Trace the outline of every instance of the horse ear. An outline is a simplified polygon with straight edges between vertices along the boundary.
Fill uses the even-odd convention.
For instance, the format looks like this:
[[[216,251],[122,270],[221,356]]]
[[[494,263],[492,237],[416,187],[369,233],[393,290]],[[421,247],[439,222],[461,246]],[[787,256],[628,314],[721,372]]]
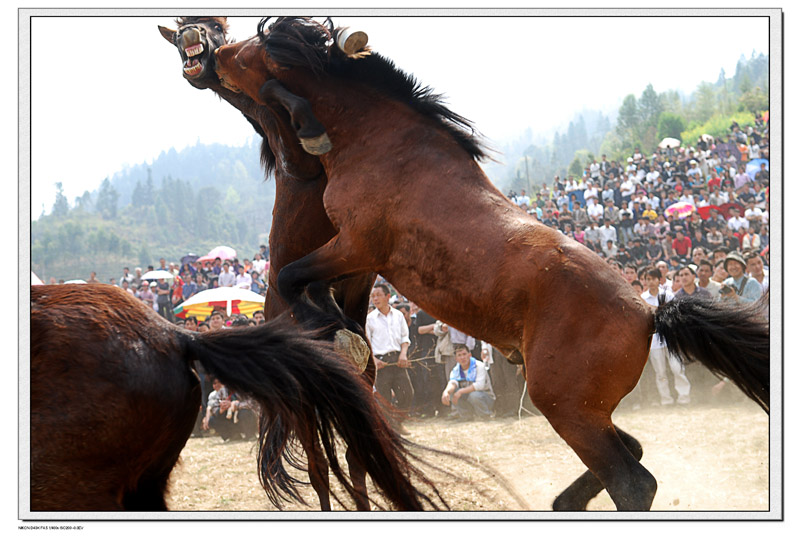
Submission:
[[[173,30],[159,25],[158,27],[161,34],[167,41],[174,45],[175,41],[176,30]]]

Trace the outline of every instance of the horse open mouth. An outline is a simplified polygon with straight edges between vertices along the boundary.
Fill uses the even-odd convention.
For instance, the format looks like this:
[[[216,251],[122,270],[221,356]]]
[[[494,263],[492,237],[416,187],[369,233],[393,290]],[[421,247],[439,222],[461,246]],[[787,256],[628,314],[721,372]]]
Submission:
[[[184,62],[183,69],[184,74],[188,77],[195,77],[201,75],[204,70],[204,59],[201,55],[205,52],[205,47],[201,42],[184,49],[184,53],[187,57],[186,61]]]

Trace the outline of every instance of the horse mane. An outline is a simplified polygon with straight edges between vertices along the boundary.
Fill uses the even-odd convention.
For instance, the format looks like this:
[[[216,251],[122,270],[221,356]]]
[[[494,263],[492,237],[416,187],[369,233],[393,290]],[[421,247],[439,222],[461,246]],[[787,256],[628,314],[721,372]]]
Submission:
[[[258,26],[258,35],[269,56],[281,66],[307,68],[317,75],[327,74],[362,83],[395,100],[403,102],[422,115],[433,120],[446,131],[476,160],[489,159],[489,150],[474,127],[472,122],[445,106],[443,95],[434,93],[432,88],[420,84],[414,76],[397,68],[393,61],[373,52],[357,59],[349,58],[333,44],[336,31],[330,18],[321,24],[309,18],[291,17],[279,17],[269,27],[269,32],[265,33],[264,28],[269,18],[262,19]]]

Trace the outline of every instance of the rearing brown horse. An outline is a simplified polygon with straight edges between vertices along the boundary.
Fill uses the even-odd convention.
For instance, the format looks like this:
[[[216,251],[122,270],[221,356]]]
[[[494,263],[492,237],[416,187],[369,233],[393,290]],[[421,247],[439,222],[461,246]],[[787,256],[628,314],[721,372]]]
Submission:
[[[326,128],[334,148],[319,158],[328,174],[323,206],[338,233],[319,249],[283,268],[278,277],[278,290],[295,312],[311,313],[301,297],[307,285],[377,272],[432,315],[509,353],[521,352],[527,369],[527,384],[532,401],[590,470],[555,499],[555,509],[585,509],[589,500],[605,487],[619,510],[649,510],[656,491],[656,480],[640,463],[640,443],[614,426],[611,416],[618,403],[637,383],[647,359],[650,339],[654,332],[664,337],[670,350],[685,360],[696,359],[715,372],[728,377],[767,411],[769,407],[769,326],[751,311],[691,300],[677,300],[653,310],[610,266],[588,249],[521,212],[491,184],[474,159],[481,152],[458,119],[387,60],[375,54],[357,61],[342,61],[329,51],[328,29],[310,19],[280,18],[266,31],[262,20],[257,38],[221,47],[216,51],[217,71],[229,87],[237,88],[265,106],[276,82],[309,102],[314,114]]]
[[[271,266],[264,313],[268,320],[288,310],[286,303],[276,291],[278,273],[286,265],[303,257],[326,243],[337,233],[325,211],[322,200],[327,178],[319,159],[306,151],[302,139],[317,140],[325,130],[310,119],[300,128],[295,128],[296,121],[281,107],[259,105],[246,95],[229,90],[222,85],[214,70],[214,51],[228,41],[227,34],[228,25],[225,17],[184,17],[176,20],[177,30],[159,27],[162,36],[179,49],[183,62],[183,75],[195,88],[212,90],[240,111],[262,137],[261,158],[267,174],[273,171],[276,184],[276,195],[269,241]],[[375,275],[370,272],[339,281],[334,287],[336,302],[346,316],[363,328],[368,310],[369,296]],[[310,481],[318,496],[323,510],[330,510],[328,464],[310,430],[294,430],[308,455],[308,469]],[[268,426],[269,434],[265,458],[275,457],[286,452],[286,436],[281,423],[273,422]],[[293,480],[279,463],[269,467],[280,472],[269,482],[286,495],[301,501]],[[368,509],[365,475],[356,461],[348,456],[351,478],[355,488],[361,492],[363,499],[356,502],[359,509]],[[371,386],[374,381],[375,369],[372,359],[365,359],[364,380]],[[311,302],[332,304],[323,297],[314,296]],[[326,285],[315,288],[318,294],[329,292]]]

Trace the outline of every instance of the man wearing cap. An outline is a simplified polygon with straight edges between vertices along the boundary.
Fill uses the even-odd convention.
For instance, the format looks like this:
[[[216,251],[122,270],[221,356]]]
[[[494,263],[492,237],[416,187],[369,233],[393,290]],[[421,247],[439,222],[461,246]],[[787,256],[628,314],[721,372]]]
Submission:
[[[751,277],[749,277],[744,273],[747,267],[745,261],[738,252],[732,251],[726,257],[724,261],[724,269],[730,276],[723,281],[723,285],[720,291],[721,298],[738,302],[751,303],[757,301],[760,297],[762,293],[762,288],[758,281]]]
[[[692,159],[690,162],[690,168],[686,171],[687,176],[693,180],[698,176],[702,175],[701,171],[696,160]]]

